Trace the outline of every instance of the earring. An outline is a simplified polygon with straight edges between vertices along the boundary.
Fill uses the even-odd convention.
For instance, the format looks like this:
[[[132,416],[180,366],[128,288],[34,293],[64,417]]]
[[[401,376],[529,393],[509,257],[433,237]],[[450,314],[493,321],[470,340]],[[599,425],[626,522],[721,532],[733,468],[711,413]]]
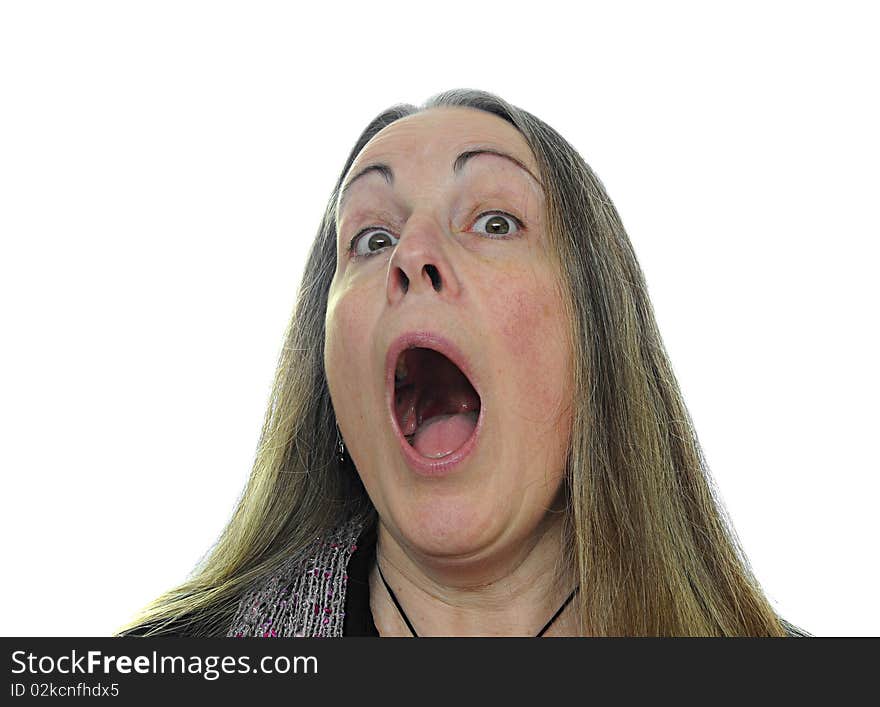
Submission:
[[[341,437],[340,431],[337,424],[336,428],[337,430],[337,443],[336,447],[337,461],[340,466],[344,466],[345,462],[345,449],[343,441]]]

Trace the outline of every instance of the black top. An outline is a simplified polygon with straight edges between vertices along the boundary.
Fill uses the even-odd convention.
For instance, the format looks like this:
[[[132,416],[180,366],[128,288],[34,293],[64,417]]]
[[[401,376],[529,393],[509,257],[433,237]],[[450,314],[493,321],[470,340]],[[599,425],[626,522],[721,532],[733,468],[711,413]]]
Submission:
[[[352,555],[347,566],[348,579],[343,620],[343,636],[370,636],[379,637],[370,608],[369,585],[369,574],[375,559],[377,536],[375,523],[370,523],[362,532],[356,543],[357,549]]]

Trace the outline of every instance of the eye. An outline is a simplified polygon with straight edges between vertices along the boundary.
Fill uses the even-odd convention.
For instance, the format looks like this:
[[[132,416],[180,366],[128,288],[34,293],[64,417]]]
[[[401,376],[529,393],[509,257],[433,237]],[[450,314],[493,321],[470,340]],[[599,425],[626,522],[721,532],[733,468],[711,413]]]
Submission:
[[[475,230],[478,224],[486,218],[485,226],[487,235],[496,238],[505,238],[515,235],[523,226],[522,222],[517,218],[511,215],[501,211],[490,211],[480,215],[474,225]],[[510,230],[512,225],[514,230]]]
[[[380,253],[388,246],[395,245],[398,240],[382,227],[371,226],[361,230],[352,238],[349,249],[355,258],[370,257]],[[490,211],[480,214],[473,226],[473,230],[479,230],[479,223],[484,222],[485,233],[492,239],[506,239],[517,235],[524,227],[522,221],[511,214],[501,211]]]
[[[374,226],[363,229],[355,235],[350,244],[350,249],[355,257],[369,257],[377,254],[389,245],[393,245],[392,240],[396,243],[397,239],[390,235],[387,230]]]

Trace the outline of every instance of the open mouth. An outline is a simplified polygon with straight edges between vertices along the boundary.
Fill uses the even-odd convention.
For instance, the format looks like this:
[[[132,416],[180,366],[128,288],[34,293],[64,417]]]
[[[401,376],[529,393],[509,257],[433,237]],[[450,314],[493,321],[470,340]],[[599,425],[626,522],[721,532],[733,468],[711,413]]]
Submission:
[[[473,436],[481,408],[480,396],[460,368],[443,354],[430,348],[414,347],[402,351],[397,359],[395,371],[394,410],[399,427],[406,440],[421,456],[431,459],[439,459],[457,452]]]

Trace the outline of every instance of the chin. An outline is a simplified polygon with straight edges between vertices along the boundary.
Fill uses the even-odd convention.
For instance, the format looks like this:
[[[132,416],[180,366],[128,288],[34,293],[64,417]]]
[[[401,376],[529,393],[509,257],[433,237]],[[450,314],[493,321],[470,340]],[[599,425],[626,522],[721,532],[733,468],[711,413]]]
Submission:
[[[500,508],[471,499],[464,501],[460,498],[431,498],[407,503],[404,509],[392,513],[393,519],[406,544],[423,555],[438,558],[473,557],[494,544],[503,533],[505,515]]]

